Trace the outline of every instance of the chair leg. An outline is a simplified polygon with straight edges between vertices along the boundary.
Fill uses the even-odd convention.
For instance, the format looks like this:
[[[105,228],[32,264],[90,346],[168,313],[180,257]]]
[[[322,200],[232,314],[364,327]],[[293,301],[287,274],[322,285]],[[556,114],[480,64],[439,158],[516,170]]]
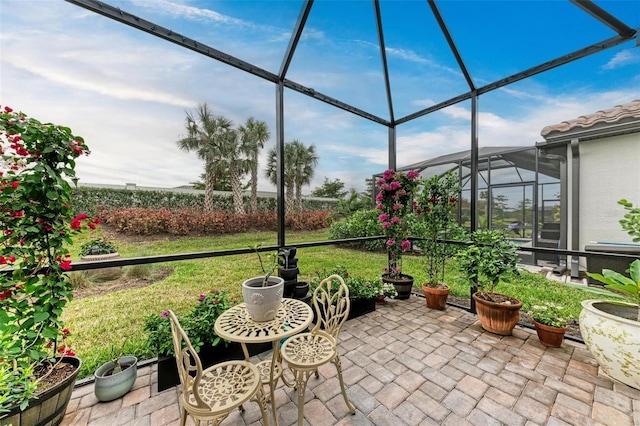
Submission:
[[[181,411],[180,426],[185,426],[186,424],[186,419],[188,414],[185,408],[183,407]]]
[[[295,373],[296,381],[296,389],[298,397],[298,426],[303,426],[303,417],[304,401],[306,386],[309,374],[299,370],[295,371],[292,369]]]
[[[349,400],[347,396],[346,389],[343,378],[342,374],[342,370],[341,361],[337,352],[336,355],[332,361],[336,367],[341,388],[342,394],[344,398],[346,404],[351,414],[355,414],[356,409],[353,405]]]

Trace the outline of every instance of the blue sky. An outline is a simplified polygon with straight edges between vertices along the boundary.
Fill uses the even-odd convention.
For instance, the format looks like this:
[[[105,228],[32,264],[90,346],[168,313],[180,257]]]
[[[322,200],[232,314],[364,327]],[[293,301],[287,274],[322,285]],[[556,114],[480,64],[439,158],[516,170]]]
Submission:
[[[184,133],[185,110],[192,110],[203,101],[238,125],[251,116],[267,122],[273,135],[266,147],[275,145],[275,86],[221,63],[63,1],[0,1],[0,102],[39,119],[69,126],[86,140],[93,154],[79,161],[77,171],[82,182],[172,187],[197,181],[204,167],[195,155],[178,151],[175,143]],[[616,35],[612,31],[567,1],[441,1],[437,3],[477,87]],[[481,96],[480,100],[479,145],[484,146],[532,145],[541,139],[541,128],[640,98],[640,48],[631,42]],[[287,78],[386,119],[389,118],[372,1],[315,1]],[[277,74],[302,3],[298,1],[234,1],[134,0],[109,3],[127,11]],[[425,0],[380,2],[396,119],[469,90]],[[341,179],[348,187],[363,188],[365,178],[387,168],[387,128],[294,92],[285,91],[285,139],[316,145],[320,160],[314,180],[307,193],[325,179]],[[397,127],[398,166],[469,148],[470,102],[463,102]],[[640,2],[632,0],[596,2],[634,29],[640,27]],[[275,189],[262,177],[259,186],[263,191]]]

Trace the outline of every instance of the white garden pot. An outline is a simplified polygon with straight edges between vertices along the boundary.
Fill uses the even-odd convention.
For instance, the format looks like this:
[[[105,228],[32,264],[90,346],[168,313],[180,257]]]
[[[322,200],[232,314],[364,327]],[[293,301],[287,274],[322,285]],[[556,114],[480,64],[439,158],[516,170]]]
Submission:
[[[254,277],[243,282],[242,287],[243,298],[249,314],[254,321],[261,322],[272,320],[275,316],[282,302],[284,287],[284,281],[281,277],[270,276],[268,280],[268,285],[263,288],[262,283],[265,277]]]
[[[605,373],[611,377],[633,388],[640,389],[640,324],[637,320],[638,306],[632,303],[618,302],[609,302],[598,300],[587,300],[582,302],[583,308],[579,316],[580,331],[587,347]]]

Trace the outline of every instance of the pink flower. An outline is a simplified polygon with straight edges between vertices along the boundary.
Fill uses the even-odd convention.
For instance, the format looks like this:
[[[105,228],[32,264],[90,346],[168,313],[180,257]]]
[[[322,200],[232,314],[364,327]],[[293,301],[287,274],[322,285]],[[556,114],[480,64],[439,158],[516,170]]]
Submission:
[[[383,174],[383,178],[388,181],[389,180],[393,179],[395,176],[395,171],[391,169],[387,169]]]
[[[403,208],[403,205],[399,204],[400,203],[395,203],[392,208],[393,208],[394,212],[395,211],[399,210]]]
[[[381,192],[377,194],[375,200],[378,202],[382,201],[383,197],[383,195]]]
[[[393,240],[390,239],[386,241],[386,245],[390,247],[395,245],[397,241]]]
[[[376,180],[376,184],[379,185],[381,185],[385,183],[385,180],[383,178],[379,178]]]
[[[391,220],[392,223],[397,224],[401,223],[401,222],[400,218],[396,217],[393,217]]]
[[[407,240],[406,240],[402,242],[401,245],[403,251],[409,250],[411,246],[411,242]]]
[[[168,311],[164,311],[163,313],[162,311],[161,317],[167,317],[169,316],[169,312]]]
[[[379,215],[378,219],[382,222],[382,221],[386,221],[388,219],[389,215],[386,213],[382,213],[384,214]]]
[[[376,207],[376,209],[381,210],[383,209],[383,205],[381,204],[377,204]]]
[[[385,229],[389,228],[391,225],[391,223],[387,221],[383,221],[385,222],[382,222],[382,228]]]
[[[419,173],[418,172],[414,170],[411,170],[407,172],[406,176],[410,179],[414,180],[418,178],[419,177]]]
[[[400,182],[396,181],[394,181],[389,184],[389,189],[392,190],[396,190],[401,188],[401,186]]]

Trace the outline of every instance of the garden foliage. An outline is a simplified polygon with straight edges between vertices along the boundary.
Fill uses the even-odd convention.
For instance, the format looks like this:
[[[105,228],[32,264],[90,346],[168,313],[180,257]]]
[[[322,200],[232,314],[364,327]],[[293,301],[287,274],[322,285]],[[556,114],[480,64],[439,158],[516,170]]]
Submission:
[[[277,231],[277,214],[273,211],[260,211],[252,213],[238,214],[228,211],[221,210],[210,212],[202,210],[183,209],[179,210],[146,208],[130,208],[114,209],[100,208],[98,214],[104,223],[114,226],[118,232],[126,234],[149,235],[167,233],[175,235],[214,235],[245,232],[250,231]],[[329,211],[305,211],[287,215],[285,219],[285,228],[291,230],[304,230],[308,231],[326,228]]]
[[[204,193],[173,192],[169,190],[164,191],[158,190],[138,190],[83,187],[73,188],[72,197],[72,206],[75,211],[85,211],[91,215],[97,214],[98,207],[105,209],[114,209],[132,208],[181,209],[204,209]],[[338,200],[324,200],[302,199],[303,210],[312,211],[335,210]],[[213,196],[214,210],[229,210],[232,203],[230,192],[229,194],[218,194]],[[272,197],[258,197],[258,210],[276,212],[276,199]],[[245,209],[249,211],[249,197],[244,197]]]

